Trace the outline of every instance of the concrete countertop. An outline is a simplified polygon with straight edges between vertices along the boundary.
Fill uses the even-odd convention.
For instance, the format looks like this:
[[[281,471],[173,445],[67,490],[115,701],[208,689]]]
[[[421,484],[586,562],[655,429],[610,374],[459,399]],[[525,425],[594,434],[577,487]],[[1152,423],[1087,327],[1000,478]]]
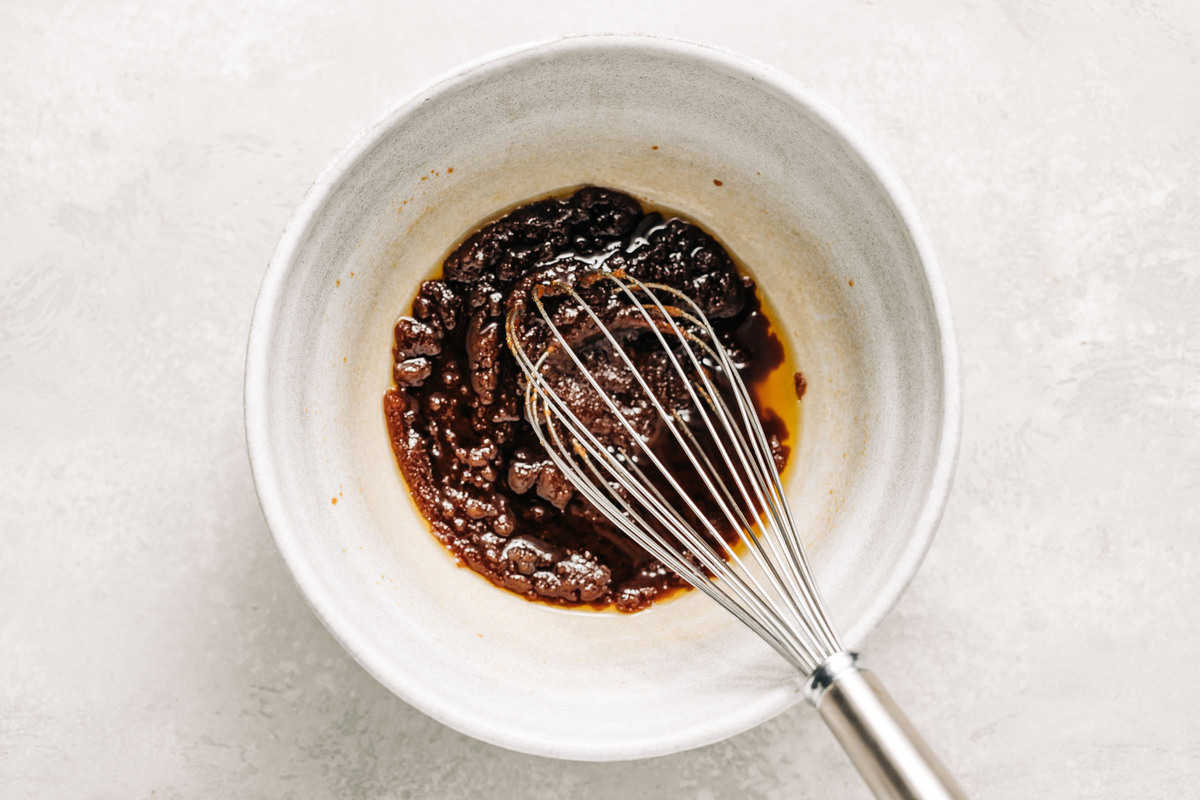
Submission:
[[[1200,778],[1200,435],[1200,6],[1190,2],[776,2],[753,7],[613,1],[601,4],[316,2],[196,4],[16,2],[0,6],[0,242],[0,767],[0,795],[6,798],[265,797],[865,797],[865,790],[818,721],[802,707],[729,741],[676,756],[619,765],[565,763],[514,754],[461,736],[413,710],[366,676],[313,617],[277,554],[256,502],[242,440],[241,383],[245,338],[257,286],[283,226],[318,172],[356,133],[437,74],[497,48],[565,33],[607,30],[656,32],[720,44],[786,69],[840,110],[898,168],[931,235],[948,283],[964,363],[964,435],[956,482],[938,537],[916,580],[870,640],[871,661],[977,797],[1176,797],[1194,794]]]

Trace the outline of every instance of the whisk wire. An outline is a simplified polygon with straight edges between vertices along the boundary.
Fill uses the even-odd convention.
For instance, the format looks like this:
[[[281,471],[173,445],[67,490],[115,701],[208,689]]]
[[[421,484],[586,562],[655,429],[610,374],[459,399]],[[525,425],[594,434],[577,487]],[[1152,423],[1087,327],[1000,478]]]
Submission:
[[[732,465],[720,436],[712,437],[731,475],[737,484],[748,507],[763,509],[780,526],[779,506],[787,507],[786,501],[781,502],[781,489],[765,438],[759,435],[759,449],[750,448],[740,428],[731,422],[729,409],[690,348],[689,338],[683,334],[651,288],[670,293],[692,306],[695,315],[680,314],[703,331],[716,343],[716,335],[701,311],[689,297],[671,287],[660,284],[645,284],[630,276],[629,283],[644,291],[676,332],[697,373],[704,382],[706,398],[720,417],[724,430],[733,440],[743,469],[761,479],[753,484],[758,502],[757,507],[747,495],[738,470]],[[721,362],[718,368],[728,376],[732,385],[742,390],[737,397],[742,414],[755,414],[741,382],[735,378],[735,372],[724,348],[713,349],[697,338],[699,343],[713,359]],[[803,595],[803,582],[794,570],[784,570],[793,593],[779,590],[779,596],[801,619],[805,616],[796,599]],[[764,537],[775,559],[759,560],[773,578],[777,578],[776,563],[793,566],[791,560],[782,558],[773,536]],[[706,424],[712,429],[711,422],[702,404],[696,399],[690,382],[687,387]],[[744,522],[741,529],[758,545],[753,525]],[[670,358],[677,367],[674,355],[657,329],[653,329]],[[617,281],[631,302],[637,302],[628,286]],[[752,471],[746,462],[746,451],[751,452],[756,469]],[[771,497],[770,504],[764,499],[762,488],[765,484]]]
[[[705,386],[707,396],[721,418],[724,429],[737,448],[744,468],[746,450],[750,452],[755,462],[755,475],[762,480],[753,483],[761,509],[770,514],[780,534],[796,536],[796,528],[777,473],[772,463],[768,444],[761,426],[754,424],[740,426],[731,423],[728,408],[691,350],[690,341],[698,341],[712,357],[720,360],[720,368],[727,376],[743,419],[755,420],[756,412],[743,382],[737,379],[732,363],[702,311],[690,297],[674,288],[660,284],[647,284],[623,274],[624,283],[611,273],[603,273],[604,277],[617,283],[632,303],[638,304],[629,287],[633,286],[643,292],[667,320],[678,337]],[[774,538],[766,537],[776,559],[767,559],[761,563],[773,570],[774,563],[783,563],[791,567],[792,586],[811,608],[822,608],[821,602],[797,537],[780,549],[774,547]],[[704,341],[685,335],[656,295],[656,291],[666,292],[691,307],[693,314],[680,314],[703,331],[717,347],[710,347]],[[829,640],[831,646],[841,649],[840,641],[823,613],[818,613],[813,620]],[[729,462],[721,437],[714,435],[713,440],[722,454],[733,478],[741,486],[740,474]],[[656,326],[652,330],[674,365],[679,369],[673,353]],[[809,617],[795,603],[796,595],[786,593],[782,595],[802,618]],[[748,447],[743,434],[746,427],[757,439],[758,448]],[[692,398],[711,431],[712,427],[703,407],[692,393]],[[761,488],[767,486],[770,502],[764,501]],[[754,537],[753,529],[748,526],[742,530]]]
[[[714,600],[753,630],[791,663],[799,668],[803,668],[804,656],[796,651],[785,632],[767,616],[764,621],[748,615],[713,583],[692,563],[654,537],[646,534],[649,524],[618,491],[607,494],[588,481],[569,460],[560,463],[556,460],[565,476],[577,485],[586,498],[636,542],[662,563]],[[537,436],[549,453],[554,454],[565,448],[553,423],[551,412],[543,407],[551,443],[539,429]],[[583,461],[601,486],[608,484],[596,467],[593,459],[584,456]],[[736,597],[749,605],[754,602],[746,597],[738,581],[734,579],[729,582]],[[614,476],[620,477],[620,468],[614,468],[609,459],[601,459],[600,463]],[[620,511],[612,504],[612,498],[622,505]],[[535,407],[530,413],[538,414]],[[720,572],[721,566],[713,565]]]
[[[637,368],[591,306],[568,284],[562,288],[584,311],[602,333],[646,395],[709,490],[715,496],[718,506],[734,530],[746,530],[753,536],[752,527],[739,510],[735,517],[733,510],[737,508],[711,462],[676,413],[668,414]],[[651,298],[662,317],[679,339],[699,376],[704,380],[706,403],[699,400],[693,382],[687,380],[685,372],[643,303],[638,303],[627,285],[609,273],[597,273],[595,278],[612,280],[628,297],[659,341],[672,365],[684,380],[684,386],[707,426],[712,424],[705,407],[721,400],[690,346],[690,340],[696,340],[682,331],[666,308],[650,293]],[[714,442],[720,451],[730,474],[737,484],[748,506],[755,507],[747,493],[740,472],[731,462],[723,442],[716,436]],[[690,500],[685,497],[690,508],[725,550],[728,558],[741,565],[741,560]],[[640,446],[671,486],[682,493],[672,474],[664,469],[657,457],[640,438],[636,438]],[[556,338],[562,347],[566,345],[546,311],[540,297],[535,296],[535,302],[544,322],[554,329]],[[571,357],[593,387],[599,391],[598,384],[572,351]],[[735,436],[737,429],[729,424],[727,409],[722,409],[722,421],[728,433]],[[739,436],[739,455],[743,470],[750,472],[745,456],[744,445]],[[792,603],[792,598],[776,584],[774,588],[785,602]],[[692,548],[702,548],[704,544],[689,536],[685,544]],[[778,578],[773,565],[767,561],[768,574],[773,582]],[[612,412],[618,412],[606,393],[603,399]],[[635,279],[629,279],[638,289],[646,290],[645,285]],[[760,584],[754,579],[755,587],[765,596]],[[659,495],[664,508],[673,510]],[[764,504],[759,491],[758,502]],[[712,349],[706,347],[709,353],[716,356]]]
[[[764,478],[772,501],[768,507],[781,535],[792,537],[783,551],[787,561],[801,577],[800,588],[811,608],[818,610],[824,608],[816,584],[812,577],[789,505],[786,501],[781,481],[770,460],[770,451],[762,426],[755,424],[740,426],[726,424],[726,430],[739,445],[744,443],[743,432],[747,428],[757,440],[758,447],[750,450],[757,458],[758,474]],[[690,297],[674,288],[660,284],[643,284],[630,276],[629,282],[644,289],[653,302],[665,313],[661,304],[649,287],[669,293],[690,306],[695,314],[688,318],[701,327],[714,342],[718,341],[715,333],[702,311]],[[753,403],[743,382],[735,378],[733,367],[724,348],[718,346],[715,353],[720,359],[743,418],[754,420],[756,414]],[[841,649],[840,640],[824,613],[817,613],[814,618],[833,646]],[[713,392],[723,411],[727,411],[719,394]],[[707,386],[712,390],[705,374],[701,372]]]
[[[724,579],[740,601],[760,615],[772,632],[771,641],[789,641],[795,633],[781,628],[780,621],[769,613],[769,601],[759,584],[757,592],[746,584],[744,577],[730,570],[728,563],[710,552],[710,547],[684,520],[673,505],[667,502],[631,459],[618,460],[598,440],[551,387],[544,385],[539,369],[537,373],[538,392],[527,391],[527,415],[533,419],[544,417],[550,440],[545,438],[540,425],[534,427],[543,445],[565,474],[604,514],[612,505],[595,503],[596,487],[586,480],[581,480],[572,459],[561,456],[571,450],[561,441],[554,423],[556,419],[565,425],[576,442],[588,444],[599,458],[588,458],[585,447],[584,459],[603,487],[610,483],[595,472],[594,461],[598,460],[616,481],[652,512],[661,523],[713,574]],[[664,552],[656,546],[653,553],[691,582],[699,580],[710,586],[707,577],[691,568],[679,569],[678,555],[668,549],[672,564],[660,557]],[[650,528],[650,523],[634,510],[621,493],[609,491],[622,505],[626,514],[635,517],[641,525]],[[697,514],[709,527],[711,535],[732,553],[725,541],[702,514]],[[635,527],[629,534],[643,546],[647,538],[643,530]],[[543,411],[539,414],[536,403],[543,401]],[[757,585],[752,573],[746,570],[746,576]],[[798,655],[788,652],[788,660],[795,660]],[[636,476],[630,474],[625,466],[637,470]]]
[[[724,578],[739,591],[739,596],[748,591],[750,598],[741,597],[757,611],[768,614],[774,600],[778,600],[779,592],[778,585],[774,585],[775,595],[766,591],[752,570],[748,568],[735,548],[721,536],[717,540],[724,553],[724,559],[714,559],[706,549],[701,549],[708,557],[703,559],[704,565],[717,579]],[[786,619],[768,615],[773,628],[786,628],[782,635],[794,637],[795,633],[788,627]],[[686,541],[688,548],[705,547],[705,543],[688,535]],[[652,483],[646,482],[650,489],[662,503],[666,499],[654,488]],[[633,464],[632,469],[644,480],[646,476]],[[694,548],[688,552],[697,552]],[[753,555],[754,550],[748,550]]]
[[[701,309],[681,291],[655,283],[644,283],[621,272],[597,272],[589,282],[610,281],[656,339],[692,404],[685,409],[667,409],[600,314],[573,286],[561,280],[535,289],[532,301],[553,340],[535,362],[521,346],[516,308],[508,315],[507,332],[518,365],[526,376],[526,415],[553,462],[588,501],[655,558],[723,606],[807,675],[842,646],[826,615],[754,405],[729,356]],[[752,569],[634,426],[569,342],[542,301],[550,292],[577,305],[619,359],[708,493],[718,513],[745,544]],[[613,442],[602,442],[553,388],[545,373],[553,352],[565,355],[637,449],[629,454]],[[716,464],[683,415],[695,420],[710,434]],[[726,392],[719,391],[713,375],[723,374]],[[667,306],[657,293],[668,293],[672,299]],[[660,486],[679,499],[671,503]],[[648,475],[640,461],[658,476]]]

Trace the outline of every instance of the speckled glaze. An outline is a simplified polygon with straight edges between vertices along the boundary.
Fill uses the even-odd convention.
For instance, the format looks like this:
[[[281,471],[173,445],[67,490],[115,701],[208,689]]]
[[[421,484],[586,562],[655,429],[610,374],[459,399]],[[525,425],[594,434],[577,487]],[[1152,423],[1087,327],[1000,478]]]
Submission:
[[[259,498],[280,550],[316,613],[355,658],[381,682],[416,707],[462,732],[512,749],[561,758],[607,760],[659,755],[722,739],[771,717],[799,699],[800,679],[761,642],[701,596],[688,595],[637,615],[567,611],[524,602],[454,565],[414,509],[392,461],[379,404],[389,379],[390,324],[449,245],[486,215],[552,189],[583,183],[613,186],[686,213],[705,224],[752,270],[775,308],[807,383],[802,434],[787,487],[834,617],[850,643],[857,643],[897,599],[930,543],[947,493],[959,435],[958,368],[945,297],[929,246],[898,183],[830,111],[775,72],[721,51],[658,38],[584,37],[524,48],[467,68],[421,92],[348,149],[318,180],[279,244],[260,293],[250,333],[245,392],[247,438]]]

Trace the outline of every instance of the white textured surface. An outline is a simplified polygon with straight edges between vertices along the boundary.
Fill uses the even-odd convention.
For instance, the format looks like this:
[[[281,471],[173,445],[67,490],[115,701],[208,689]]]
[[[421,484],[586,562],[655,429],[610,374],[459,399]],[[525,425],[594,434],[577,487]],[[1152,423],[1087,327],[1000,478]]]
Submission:
[[[493,48],[573,30],[646,30],[726,45],[790,71],[833,104],[887,155],[907,183],[939,252],[957,321],[965,375],[965,425],[958,479],[937,541],[911,588],[871,640],[870,659],[968,786],[981,796],[1173,797],[1193,793],[1200,771],[1197,515],[1200,497],[1200,14],[1193,4],[929,3],[780,4],[743,16],[716,6],[700,13],[641,2],[533,14],[530,4],[431,4],[403,11],[384,3],[310,3],[221,10],[181,3],[7,4],[0,12],[0,242],[0,661],[0,797],[360,797],[640,795],[731,797],[863,796],[863,790],[821,726],[801,707],[741,737],[691,753],[627,765],[576,765],[515,755],[452,733],[396,700],[361,671],[314,620],[278,558],[257,508],[242,445],[240,401],[244,339],[257,283],[282,227],[318,170],[360,129],[439,72]]]

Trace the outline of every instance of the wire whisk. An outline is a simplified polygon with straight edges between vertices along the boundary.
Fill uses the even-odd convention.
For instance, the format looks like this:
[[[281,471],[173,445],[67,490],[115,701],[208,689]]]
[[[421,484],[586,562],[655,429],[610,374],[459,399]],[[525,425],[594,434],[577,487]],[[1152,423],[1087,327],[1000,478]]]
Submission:
[[[847,652],[827,613],[755,404],[725,346],[698,304],[674,287],[641,281],[623,271],[602,269],[538,282],[512,306],[505,325],[509,346],[525,379],[525,414],[555,466],[598,511],[649,554],[744,623],[808,679],[806,692],[877,796],[893,798],[953,798],[964,794],[870,672],[857,666],[855,654]]]

